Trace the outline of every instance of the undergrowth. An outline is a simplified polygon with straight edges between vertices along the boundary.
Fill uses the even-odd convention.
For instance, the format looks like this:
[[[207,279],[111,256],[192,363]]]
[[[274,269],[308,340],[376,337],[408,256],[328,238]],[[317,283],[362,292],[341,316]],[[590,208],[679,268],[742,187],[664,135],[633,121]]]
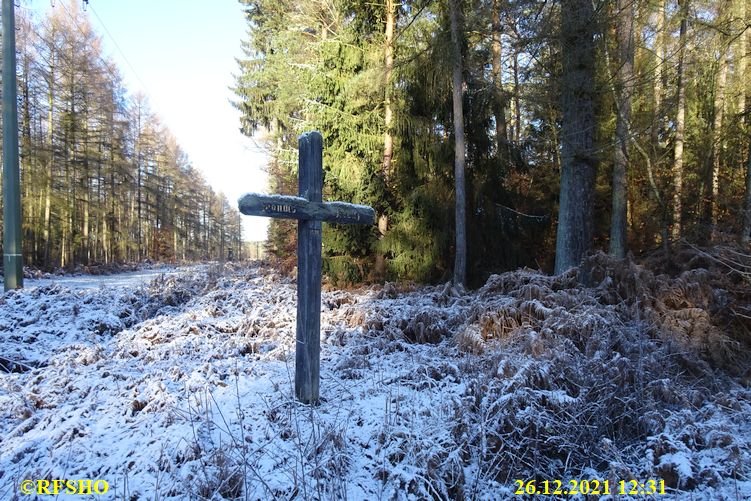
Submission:
[[[597,253],[579,267],[556,277],[525,269],[491,277],[481,289],[469,292],[449,284],[428,288],[411,284],[389,284],[364,291],[324,291],[322,298],[321,404],[306,407],[293,399],[294,289],[292,282],[264,269],[245,270],[232,264],[212,269],[207,278],[178,282],[165,278],[144,293],[153,299],[135,301],[131,310],[151,319],[117,335],[117,349],[84,364],[112,377],[138,364],[144,372],[144,388],[124,388],[121,411],[136,436],[143,425],[161,447],[151,466],[127,462],[115,489],[117,498],[204,499],[515,499],[515,480],[611,480],[664,480],[668,493],[658,499],[740,499],[751,491],[751,391],[749,387],[751,308],[751,260],[723,249],[685,249],[683,257],[694,264],[664,272]],[[19,421],[13,433],[23,435],[53,417],[44,398],[63,408],[68,394],[56,396],[54,387],[29,385],[26,408],[13,399],[7,415]],[[73,397],[105,415],[111,408],[97,408],[87,378]],[[78,360],[72,356],[47,369],[68,374]],[[129,373],[103,389],[113,392],[136,377]],[[46,461],[35,456],[27,460],[31,468]],[[23,374],[9,374],[8,380],[23,382]],[[175,436],[153,437],[155,428]],[[77,444],[79,434],[64,439]]]
[[[450,436],[434,454],[419,465],[426,473],[408,489],[416,495],[437,498],[473,498],[498,493],[517,479],[610,479],[614,485],[618,480],[660,478],[675,493],[719,485],[725,479],[748,479],[751,472],[749,440],[733,434],[732,429],[717,429],[716,417],[728,412],[742,430],[751,415],[751,393],[748,389],[749,341],[744,318],[731,318],[727,304],[743,309],[745,296],[722,288],[728,277],[716,277],[707,269],[686,269],[673,277],[656,274],[629,260],[617,261],[601,253],[588,258],[581,267],[555,277],[522,270],[491,277],[471,301],[447,297],[447,288],[432,291],[435,307],[424,306],[404,315],[378,307],[366,325],[395,341],[438,342],[451,332],[460,370],[454,372],[466,389],[453,403]],[[466,478],[467,467],[474,478]],[[400,460],[390,466],[398,469]]]

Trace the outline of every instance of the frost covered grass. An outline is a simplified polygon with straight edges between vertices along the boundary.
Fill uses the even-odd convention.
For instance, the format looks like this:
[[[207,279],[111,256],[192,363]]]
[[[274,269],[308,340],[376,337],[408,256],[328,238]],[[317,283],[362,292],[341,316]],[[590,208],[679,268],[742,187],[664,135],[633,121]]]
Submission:
[[[492,277],[482,289],[469,293],[447,286],[425,287],[392,284],[353,291],[324,291],[322,298],[321,405],[304,407],[293,399],[296,284],[265,267],[232,268],[165,278],[142,290],[106,289],[74,292],[55,286],[12,292],[0,297],[0,354],[20,365],[15,373],[0,372],[0,499],[23,497],[17,489],[23,479],[87,478],[107,480],[112,499],[514,499],[515,479],[559,480],[580,479],[639,480],[664,479],[668,494],[657,499],[748,499],[751,495],[751,391],[748,386],[748,342],[722,315],[729,296],[696,269],[676,278],[658,277],[632,263],[615,263],[599,255],[581,269],[555,278],[524,270]]]

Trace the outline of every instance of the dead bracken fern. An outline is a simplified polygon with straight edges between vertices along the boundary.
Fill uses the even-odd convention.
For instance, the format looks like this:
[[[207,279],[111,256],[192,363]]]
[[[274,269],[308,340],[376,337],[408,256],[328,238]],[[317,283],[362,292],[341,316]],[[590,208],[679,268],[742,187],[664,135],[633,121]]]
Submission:
[[[119,499],[524,499],[514,494],[519,480],[665,480],[666,494],[659,499],[749,499],[751,480],[751,392],[741,362],[749,351],[745,321],[735,313],[749,305],[744,276],[725,270],[700,254],[693,262],[704,267],[671,270],[671,275],[628,261],[593,255],[583,266],[553,278],[528,269],[492,277],[477,291],[467,291],[449,284],[433,287],[392,284],[363,291],[323,291],[321,305],[321,398],[320,406],[310,407],[294,402],[292,367],[295,317],[294,281],[265,269],[232,270],[229,263],[206,289],[206,280],[162,281],[158,290],[128,293],[108,304],[114,315],[117,334],[95,335],[96,344],[87,346],[88,324],[81,327],[76,342],[49,363],[0,376],[1,474],[11,487],[25,478],[49,478],[51,470],[85,472],[124,480],[111,486]],[[85,318],[100,308],[59,288],[6,294],[4,321],[41,304],[49,313],[59,303]],[[81,408],[97,413],[97,427],[81,429]],[[113,422],[127,432],[118,439],[107,431]],[[5,353],[6,366],[17,360],[38,360]],[[116,323],[125,316],[132,329]]]
[[[450,336],[452,346],[464,357],[450,376],[461,380],[465,391],[450,404],[453,424],[448,438],[429,449],[446,467],[433,467],[437,462],[404,452],[423,447],[417,438],[394,446],[389,468],[398,470],[407,466],[425,468],[420,485],[409,487],[411,493],[450,498],[482,498],[490,493],[496,495],[516,479],[589,478],[610,479],[612,484],[631,478],[661,478],[674,493],[715,485],[727,478],[748,478],[749,443],[727,430],[713,430],[712,417],[732,395],[742,401],[731,404],[739,416],[751,411],[751,393],[737,386],[737,377],[749,369],[749,339],[728,314],[727,304],[746,307],[744,293],[721,287],[727,277],[716,277],[716,269],[684,269],[673,276],[657,273],[630,260],[616,260],[602,253],[588,257],[580,267],[555,277],[525,269],[493,276],[476,293],[447,295],[445,286],[421,291],[421,296],[406,294],[410,310],[393,310],[388,302],[376,302],[364,323],[365,331],[394,341],[384,343],[384,354],[397,342],[438,343],[441,336]],[[400,381],[417,389],[427,384],[419,372]],[[470,480],[456,474],[465,465],[477,465]]]
[[[486,309],[484,303],[477,306],[477,326],[483,340],[502,339],[519,329],[531,329],[542,333],[553,332],[579,343],[601,330],[602,326],[637,320],[643,321],[651,334],[682,349],[705,357],[715,366],[738,372],[744,370],[748,357],[749,337],[744,338],[737,333],[726,334],[723,329],[724,317],[720,316],[727,298],[724,290],[714,287],[708,270],[688,270],[673,278],[666,275],[657,275],[630,260],[615,260],[604,254],[597,254],[587,258],[579,269],[557,277],[553,277],[527,272],[514,272],[492,277],[479,292],[480,298],[495,293],[503,294],[510,299],[496,308]]]
[[[751,339],[744,325],[733,320],[728,309],[728,302],[741,303],[746,299],[730,293],[722,285],[727,285],[725,275],[719,274],[717,270],[695,269],[684,270],[674,277],[663,274],[658,275],[630,260],[617,260],[600,253],[588,258],[580,268],[580,275],[586,275],[590,284],[596,284],[596,294],[602,303],[626,306],[625,318],[637,318],[647,322],[652,334],[690,353],[695,353],[708,360],[713,366],[720,367],[735,373],[741,373],[748,368]]]

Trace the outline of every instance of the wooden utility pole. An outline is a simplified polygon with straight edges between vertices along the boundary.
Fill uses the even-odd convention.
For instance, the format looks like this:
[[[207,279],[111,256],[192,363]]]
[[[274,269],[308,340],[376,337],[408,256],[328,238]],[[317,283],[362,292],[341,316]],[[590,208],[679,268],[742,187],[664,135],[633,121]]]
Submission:
[[[14,5],[13,0],[2,0],[2,48],[3,60],[2,67],[3,93],[2,97],[3,155],[3,190],[4,198],[3,215],[4,231],[3,246],[4,258],[3,262],[4,290],[23,288],[23,272],[21,226],[19,160],[18,151],[18,136],[15,35]]]

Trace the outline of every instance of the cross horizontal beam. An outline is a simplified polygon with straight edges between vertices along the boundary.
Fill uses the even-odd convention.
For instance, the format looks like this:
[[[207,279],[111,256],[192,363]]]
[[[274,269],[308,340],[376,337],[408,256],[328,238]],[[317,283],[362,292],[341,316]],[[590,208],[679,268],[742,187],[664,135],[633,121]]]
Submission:
[[[371,207],[343,202],[312,202],[298,196],[276,195],[269,195],[254,193],[249,193],[241,197],[238,204],[240,212],[245,215],[290,219],[320,221],[344,224],[356,224],[371,225],[375,223],[375,212]]]

